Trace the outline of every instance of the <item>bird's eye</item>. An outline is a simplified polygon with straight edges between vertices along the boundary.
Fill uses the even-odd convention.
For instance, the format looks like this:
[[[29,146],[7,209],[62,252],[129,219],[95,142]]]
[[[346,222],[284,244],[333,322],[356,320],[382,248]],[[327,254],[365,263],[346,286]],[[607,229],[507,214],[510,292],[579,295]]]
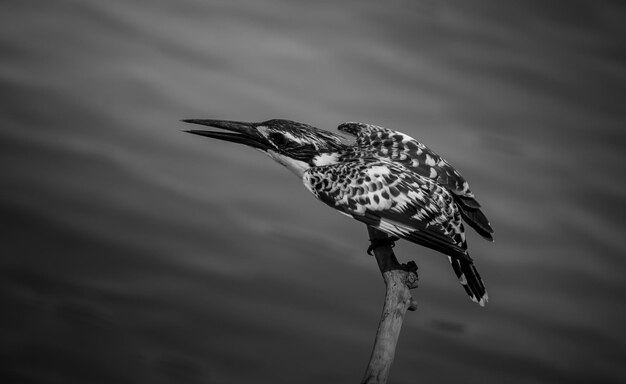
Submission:
[[[271,135],[270,133],[270,138],[273,143],[280,146],[284,145],[287,143],[287,139],[283,134],[279,133],[272,133]]]

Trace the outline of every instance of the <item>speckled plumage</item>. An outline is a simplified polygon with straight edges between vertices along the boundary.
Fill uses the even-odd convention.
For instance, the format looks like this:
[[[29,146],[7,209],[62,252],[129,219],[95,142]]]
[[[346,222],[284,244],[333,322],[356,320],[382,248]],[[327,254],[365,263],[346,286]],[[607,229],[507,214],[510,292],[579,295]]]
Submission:
[[[336,209],[358,220],[382,229],[391,234],[435,249],[450,256],[468,259],[464,232],[459,210],[449,191],[429,179],[409,171],[401,165],[382,160],[364,161],[360,159],[321,167],[313,167],[304,172],[303,183],[317,198]]]
[[[463,220],[484,237],[491,240],[492,229],[464,178],[444,159],[408,135],[381,127],[360,123],[344,123],[337,129],[356,137],[355,143],[349,144],[339,135],[297,122],[276,119],[258,123],[247,123],[213,120],[189,120],[189,122],[228,130],[239,134],[205,131],[190,131],[196,134],[245,144],[257,148],[301,177],[304,184],[319,200],[342,213],[389,234],[438,251],[448,256],[454,271],[470,298],[483,306],[488,299],[483,282],[468,253]]]
[[[469,255],[459,206],[455,201],[451,192],[434,181],[388,160],[361,157],[331,165],[310,168],[303,174],[303,183],[319,200],[347,215],[355,219],[389,234],[438,251],[447,255],[455,273],[470,298],[483,306],[488,298],[484,284]]]
[[[431,179],[451,192],[465,221],[486,239],[491,240],[493,231],[488,220],[480,209],[480,205],[471,191],[467,182],[461,174],[444,159],[424,145],[406,134],[382,127],[368,124],[351,122],[342,124],[337,128],[341,131],[356,137],[356,142],[346,154],[346,158],[351,157],[373,157],[386,159],[399,164],[420,175]]]

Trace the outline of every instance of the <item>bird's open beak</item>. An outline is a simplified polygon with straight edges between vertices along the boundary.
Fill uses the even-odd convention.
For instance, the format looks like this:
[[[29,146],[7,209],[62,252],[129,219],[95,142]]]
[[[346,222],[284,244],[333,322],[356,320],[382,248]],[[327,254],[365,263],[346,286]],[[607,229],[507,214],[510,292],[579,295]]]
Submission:
[[[186,119],[182,122],[218,128],[229,132],[206,130],[187,130],[186,132],[198,135],[242,144],[265,151],[270,148],[270,145],[263,135],[260,134],[253,123],[221,120],[199,119]]]

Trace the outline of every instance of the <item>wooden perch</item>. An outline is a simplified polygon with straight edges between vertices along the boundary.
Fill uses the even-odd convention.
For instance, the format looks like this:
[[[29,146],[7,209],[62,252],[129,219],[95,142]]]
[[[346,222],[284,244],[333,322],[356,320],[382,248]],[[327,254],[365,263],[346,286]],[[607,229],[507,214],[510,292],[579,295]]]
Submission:
[[[362,383],[373,384],[381,384],[386,383],[394,357],[397,342],[400,332],[404,316],[407,310],[416,310],[417,304],[413,299],[409,290],[417,287],[417,265],[412,261],[406,264],[400,264],[394,254],[391,244],[376,246],[373,251],[386,286],[385,300],[381,317],[377,332],[373,350]],[[368,226],[370,241],[378,241],[387,239],[388,235],[374,228]]]

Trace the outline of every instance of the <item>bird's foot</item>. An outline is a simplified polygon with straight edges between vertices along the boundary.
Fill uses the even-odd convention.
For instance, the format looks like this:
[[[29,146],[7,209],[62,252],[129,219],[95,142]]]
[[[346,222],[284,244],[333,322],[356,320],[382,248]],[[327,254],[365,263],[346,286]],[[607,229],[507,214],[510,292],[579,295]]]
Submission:
[[[399,240],[400,238],[395,236],[391,236],[384,239],[370,239],[370,245],[367,250],[367,252],[370,256],[374,255],[371,253],[377,248],[381,246],[390,246],[391,248],[395,247],[395,241]]]

